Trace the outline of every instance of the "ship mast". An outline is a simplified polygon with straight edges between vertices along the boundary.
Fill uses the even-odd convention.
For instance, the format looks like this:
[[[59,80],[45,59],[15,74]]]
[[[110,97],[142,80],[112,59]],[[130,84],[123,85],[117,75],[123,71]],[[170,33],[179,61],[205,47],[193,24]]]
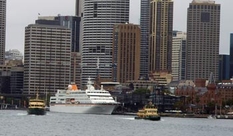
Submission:
[[[39,96],[38,91],[38,86],[37,88],[36,98],[37,100]]]

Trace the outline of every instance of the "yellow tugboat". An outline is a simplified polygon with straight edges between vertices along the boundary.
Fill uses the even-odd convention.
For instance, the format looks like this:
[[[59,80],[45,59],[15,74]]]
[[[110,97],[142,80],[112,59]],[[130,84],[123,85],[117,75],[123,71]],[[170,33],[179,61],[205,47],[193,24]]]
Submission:
[[[145,105],[143,109],[138,111],[137,114],[138,115],[134,118],[137,119],[142,119],[155,121],[159,121],[161,118],[159,114],[158,115],[158,110],[150,101],[149,104]]]
[[[46,113],[45,105],[45,101],[41,99],[39,99],[39,97],[38,92],[35,99],[30,99],[29,101],[28,114],[41,115],[45,115]]]

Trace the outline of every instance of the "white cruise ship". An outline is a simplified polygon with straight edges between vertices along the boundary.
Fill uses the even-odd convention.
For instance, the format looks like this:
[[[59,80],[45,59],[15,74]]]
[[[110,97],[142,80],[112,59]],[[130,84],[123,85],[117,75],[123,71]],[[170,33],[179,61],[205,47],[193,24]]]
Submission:
[[[50,97],[50,111],[53,112],[76,113],[89,114],[111,114],[115,108],[119,105],[119,103],[115,101],[108,91],[104,90],[102,85],[100,90],[95,90],[95,89],[92,82],[90,78],[89,77],[87,84],[87,89],[85,90],[78,89],[76,85],[74,84],[69,85],[67,90],[57,90],[57,92],[54,96]]]

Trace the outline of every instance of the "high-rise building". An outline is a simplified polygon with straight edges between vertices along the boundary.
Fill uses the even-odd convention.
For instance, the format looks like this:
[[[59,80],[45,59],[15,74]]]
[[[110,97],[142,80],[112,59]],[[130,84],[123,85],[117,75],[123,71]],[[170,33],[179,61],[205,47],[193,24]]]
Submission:
[[[176,31],[172,33],[175,35],[173,35],[172,52],[172,73],[173,81],[185,80],[185,76],[186,66],[185,68],[186,62],[186,44],[186,34],[187,33],[183,32]]]
[[[66,27],[54,25],[30,24],[25,29],[25,39],[24,62],[24,94],[33,94],[37,91],[40,93],[44,93],[47,91],[51,93],[55,93],[57,89],[61,89],[66,87],[70,82],[70,77],[71,55],[71,30]]]
[[[37,23],[35,24],[53,25],[57,25],[64,26],[70,29],[71,29],[72,34],[71,51],[74,52],[80,52],[80,39],[81,41],[80,34],[80,25],[81,17],[73,16],[62,16],[58,15],[60,16],[47,16],[39,17],[38,20],[34,21]]]
[[[218,81],[227,80],[231,79],[230,78],[230,55],[219,55],[219,77]]]
[[[5,54],[5,43],[6,27],[6,0],[0,0],[0,65],[3,65],[4,64]]]
[[[173,25],[173,1],[171,0],[151,0],[150,3],[150,24],[149,28],[150,32],[149,33],[149,71],[164,71],[171,72],[172,54],[172,45]]]
[[[149,39],[149,24],[150,18],[149,20],[150,14],[149,16],[150,10],[150,0],[141,0],[141,10],[140,19],[141,35],[141,48],[140,69],[140,76],[145,76],[149,74],[149,68],[148,57]]]
[[[187,50],[186,75],[187,73],[186,78],[188,80],[203,79],[208,79],[209,76],[212,71],[212,73],[216,82],[218,79],[219,50],[220,22],[220,4],[215,4],[215,2],[211,0],[194,0],[189,4],[187,20]]]
[[[84,0],[76,0],[75,11],[75,16],[82,17],[83,17],[83,8]]]
[[[64,26],[70,29],[71,29],[72,36],[71,39],[71,60],[72,58],[71,65],[71,75],[70,79],[71,81],[76,83],[79,86],[81,86],[81,69],[80,71],[81,65],[81,59],[80,52],[81,48],[80,44],[81,38],[80,28],[81,24],[81,17],[73,16],[62,16],[58,15],[60,16],[47,16],[39,17],[37,21],[36,19],[36,24],[53,25],[57,25]]]
[[[79,14],[79,10],[80,4],[79,6],[80,2],[79,1],[81,0],[76,0],[75,5],[76,3],[75,8],[75,15],[78,16]]]
[[[85,85],[88,77],[97,78],[97,58],[99,58],[99,68],[98,72],[101,80],[112,80],[112,41],[113,25],[117,24],[129,22],[129,6],[130,0],[84,0],[83,3],[83,15],[82,19],[83,23],[82,30],[82,40],[83,38],[82,45],[82,84]]]
[[[116,82],[124,83],[129,80],[138,80],[138,79],[140,75],[140,44],[141,38],[140,29],[138,25],[130,24],[118,24],[114,26],[113,35],[113,60],[112,60],[114,65],[113,67],[113,71],[112,75],[113,81],[118,81]]]
[[[71,55],[71,82],[75,82],[80,88],[81,85],[81,64],[80,66],[81,60],[81,53],[77,52],[72,52]]]
[[[233,33],[231,33],[230,36],[230,78],[233,78]]]

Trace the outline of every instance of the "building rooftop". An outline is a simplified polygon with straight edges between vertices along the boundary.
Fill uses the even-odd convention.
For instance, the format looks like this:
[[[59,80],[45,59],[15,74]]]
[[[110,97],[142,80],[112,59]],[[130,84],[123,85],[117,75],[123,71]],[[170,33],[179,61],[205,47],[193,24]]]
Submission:
[[[193,3],[204,3],[215,4],[215,1],[211,0],[193,0],[192,4]]]

